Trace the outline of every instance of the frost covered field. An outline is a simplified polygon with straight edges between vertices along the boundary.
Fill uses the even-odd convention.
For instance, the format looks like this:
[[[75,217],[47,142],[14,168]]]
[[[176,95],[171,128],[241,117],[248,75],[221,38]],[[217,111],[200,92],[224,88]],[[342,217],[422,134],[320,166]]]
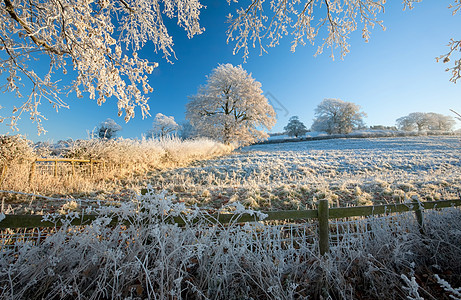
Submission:
[[[250,146],[223,157],[195,163],[188,167],[166,170],[154,176],[151,184],[159,190],[164,189],[174,192],[181,202],[203,205],[216,208],[228,202],[239,201],[252,208],[263,209],[298,209],[309,208],[319,199],[329,198],[332,206],[367,205],[400,202],[417,197],[422,200],[431,200],[452,199],[458,197],[461,190],[461,164],[460,160],[461,138],[454,136],[441,136],[433,137],[424,136],[420,137],[405,137],[369,139],[342,139]]]
[[[318,255],[317,222],[288,223],[284,222],[259,222],[209,226],[209,210],[183,205],[188,203],[213,208],[225,205],[231,210],[246,212],[235,201],[239,200],[247,206],[262,209],[301,208],[313,206],[317,199],[326,198],[335,206],[404,201],[416,197],[422,200],[445,199],[459,197],[460,182],[459,137],[416,137],[412,138],[360,139],[334,140],[247,147],[227,156],[194,163],[188,167],[162,171],[149,180],[154,188],[168,191],[160,193],[153,191],[116,206],[95,209],[101,215],[91,226],[79,227],[65,225],[49,232],[36,229],[30,232],[6,230],[0,254],[0,298],[11,299],[366,299],[459,299],[461,282],[461,226],[459,208],[424,211],[424,234],[420,231],[413,213],[373,217],[365,219],[330,221],[339,233],[325,256]],[[186,224],[183,228],[168,222],[168,215],[182,216]],[[12,247],[9,241],[17,236],[30,234],[29,241],[18,241]],[[127,225],[107,226],[114,214]],[[47,216],[48,220],[76,217],[70,212],[65,216]],[[35,236],[41,243],[31,242]]]
[[[235,201],[256,209],[298,209],[315,206],[317,199],[329,199],[332,206],[360,205],[376,203],[400,202],[416,198],[423,200],[449,199],[459,197],[461,177],[459,155],[460,137],[409,137],[397,138],[329,140],[246,147],[229,155],[193,163],[187,167],[156,171],[153,176],[137,185],[141,187],[150,183],[154,190],[113,206],[95,208],[84,213],[97,213],[101,216],[89,226],[79,227],[66,225],[53,229],[3,230],[0,257],[0,298],[5,299],[362,299],[459,299],[461,282],[461,226],[459,208],[424,211],[424,234],[420,231],[413,213],[407,213],[350,220],[331,220],[330,224],[337,230],[336,238],[331,240],[329,254],[319,256],[316,221],[309,221],[292,224],[285,222],[258,222],[212,226],[209,222],[209,210],[184,204],[196,204],[213,210],[223,207],[236,213],[249,212]],[[70,219],[79,216],[71,212],[76,208],[69,208],[66,215],[48,215],[47,220]],[[167,216],[182,216],[186,224],[183,228],[170,223]],[[107,226],[115,214],[120,223],[129,225]],[[167,191],[157,193],[154,189]]]

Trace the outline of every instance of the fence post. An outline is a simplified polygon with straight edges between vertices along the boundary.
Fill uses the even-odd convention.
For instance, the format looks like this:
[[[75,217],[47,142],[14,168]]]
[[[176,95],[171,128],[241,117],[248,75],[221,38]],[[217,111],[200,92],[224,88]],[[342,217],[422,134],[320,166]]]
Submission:
[[[74,180],[75,176],[75,162],[73,161],[71,162],[72,166],[72,177]]]
[[[36,161],[33,161],[31,165],[29,177],[29,184],[30,186],[33,182],[34,174],[35,176]]]
[[[323,200],[319,200],[318,208],[319,240],[319,247],[320,255],[324,255],[324,254],[329,252],[329,224],[328,220],[329,216],[329,207],[328,200],[326,199],[321,199]]]
[[[54,162],[54,177],[57,177],[57,173],[58,163],[56,159]]]
[[[90,176],[93,176],[93,161],[94,160],[90,159]]]
[[[421,203],[418,201],[414,202],[413,201],[413,205],[417,206],[416,207],[415,213],[416,219],[418,223],[420,233],[424,233],[423,215],[421,208]]]

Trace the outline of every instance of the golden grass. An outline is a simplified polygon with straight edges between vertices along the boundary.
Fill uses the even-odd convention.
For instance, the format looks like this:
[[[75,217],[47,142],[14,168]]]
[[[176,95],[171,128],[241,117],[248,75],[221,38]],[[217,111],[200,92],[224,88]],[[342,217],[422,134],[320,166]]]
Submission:
[[[67,148],[61,150],[61,157],[79,159],[89,159],[102,161],[105,163],[93,163],[93,174],[89,163],[75,163],[73,167],[70,162],[58,162],[57,167],[57,177],[54,173],[55,162],[35,162],[35,168],[32,172],[32,165],[37,155],[33,155],[28,146],[20,150],[28,155],[23,159],[10,162],[4,161],[0,168],[0,177],[3,173],[3,179],[0,183],[0,189],[47,195],[59,195],[88,196],[95,197],[119,192],[124,189],[138,189],[143,187],[141,183],[153,173],[170,168],[185,166],[196,160],[203,160],[230,153],[234,149],[233,146],[227,146],[208,139],[182,140],[173,137],[160,139],[144,139],[140,140],[126,139],[105,140],[97,139],[75,141]],[[22,138],[18,139],[24,146],[25,140]],[[5,148],[13,146],[10,142]],[[50,160],[55,158],[49,155]],[[33,174],[32,181],[29,176]],[[2,166],[7,166],[6,170]]]

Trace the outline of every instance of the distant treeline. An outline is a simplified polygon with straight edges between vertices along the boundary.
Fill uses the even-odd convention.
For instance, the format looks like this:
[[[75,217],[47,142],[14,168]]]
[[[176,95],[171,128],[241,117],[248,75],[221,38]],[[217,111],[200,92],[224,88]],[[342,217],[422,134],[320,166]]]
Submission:
[[[341,134],[323,135],[311,137],[307,136],[296,138],[291,138],[275,139],[263,141],[254,144],[254,145],[267,144],[272,144],[292,142],[314,141],[345,138],[369,138],[392,137],[400,137],[423,136],[447,136],[458,135],[460,134],[452,131],[442,131],[438,130],[430,131],[417,132],[411,131],[396,131],[390,130],[392,131],[360,132],[356,132],[349,134]],[[283,134],[274,134],[270,136],[279,136]]]

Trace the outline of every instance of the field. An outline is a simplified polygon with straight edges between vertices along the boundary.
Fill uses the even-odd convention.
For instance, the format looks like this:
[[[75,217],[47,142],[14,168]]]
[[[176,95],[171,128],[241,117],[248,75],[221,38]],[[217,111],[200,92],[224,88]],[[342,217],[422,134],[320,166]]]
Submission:
[[[157,153],[159,145],[150,143],[138,143],[133,151],[128,141],[123,141],[122,147],[118,144],[110,144],[111,149],[102,151],[103,145],[98,144],[84,154],[83,158],[91,157],[91,151],[96,152],[100,158],[119,162],[121,156],[126,163],[121,173],[116,165],[105,179],[100,177],[75,180],[64,176],[57,179],[50,174],[36,175],[36,186],[27,186],[28,171],[30,167],[26,165],[17,171],[19,175],[5,182],[3,189],[32,193],[59,198],[90,199],[113,202],[126,201],[147,186],[159,191],[165,191],[187,205],[197,205],[213,210],[218,209],[227,204],[237,201],[252,209],[269,210],[304,209],[314,208],[317,199],[328,199],[331,206],[348,206],[399,203],[418,198],[423,201],[446,200],[457,198],[461,192],[460,138],[456,136],[416,137],[407,137],[356,139],[343,139],[262,145],[255,145],[236,150],[230,154],[209,142],[202,150],[197,146],[200,142],[183,145],[183,150]],[[3,194],[3,211],[9,208],[10,213],[41,213],[57,211],[63,205],[63,201],[57,201]],[[170,160],[160,168],[151,168],[163,161],[166,156]],[[148,157],[147,163],[141,164],[138,160]],[[135,172],[129,172],[128,164],[134,166]],[[169,148],[174,148],[181,144],[176,142]],[[132,150],[134,154],[130,156],[126,152]]]
[[[331,207],[458,199],[461,191],[460,137],[416,137],[367,139],[345,139],[249,146],[230,153],[203,154],[204,159],[130,176],[125,180],[88,185],[84,194],[96,200],[106,197],[105,205],[88,208],[91,199],[69,201],[37,198],[29,202],[19,199],[7,204],[10,212],[59,212],[46,216],[47,220],[69,220],[78,216],[73,212],[98,213],[102,216],[89,226],[79,227],[65,225],[54,229],[14,230],[1,231],[0,260],[0,298],[25,299],[307,299],[459,299],[461,282],[461,226],[459,208],[424,211],[424,232],[419,228],[413,213],[330,221],[331,229],[337,232],[331,241],[330,252],[323,256],[318,254],[317,223],[313,221],[291,223],[282,221],[210,226],[208,222],[209,213],[217,211],[250,212],[257,210],[277,210],[315,208],[319,199],[328,199]],[[187,224],[182,228],[169,222],[168,215],[182,216]],[[114,214],[131,226],[106,226]],[[100,193],[90,190],[95,187],[109,187]],[[151,188],[148,194],[139,196],[140,189]],[[59,206],[50,210],[50,204]]]
[[[85,203],[126,201],[131,200],[136,193],[147,184],[146,180],[152,174],[166,169],[179,167],[187,165],[194,161],[207,159],[231,153],[234,147],[203,138],[183,141],[177,138],[172,138],[140,140],[124,139],[105,140],[97,139],[72,141],[57,145],[43,145],[33,147],[32,143],[21,136],[0,136],[0,182],[1,212],[13,214],[41,214],[59,211],[63,205],[68,206],[66,199],[85,199]],[[67,160],[93,160],[98,162],[94,164],[75,162],[53,162],[54,159]],[[51,162],[33,162],[37,159],[49,159]]]
[[[155,188],[171,192],[182,202],[217,208],[229,202],[239,201],[248,207],[267,210],[312,208],[317,199],[329,199],[332,206],[367,205],[401,202],[417,198],[423,201],[428,200],[451,199],[459,197],[461,190],[461,171],[460,152],[461,142],[459,137],[405,137],[401,138],[359,139],[345,139],[250,146],[239,150],[230,155],[209,160],[196,162],[188,167],[165,170],[154,175],[149,183]]]

